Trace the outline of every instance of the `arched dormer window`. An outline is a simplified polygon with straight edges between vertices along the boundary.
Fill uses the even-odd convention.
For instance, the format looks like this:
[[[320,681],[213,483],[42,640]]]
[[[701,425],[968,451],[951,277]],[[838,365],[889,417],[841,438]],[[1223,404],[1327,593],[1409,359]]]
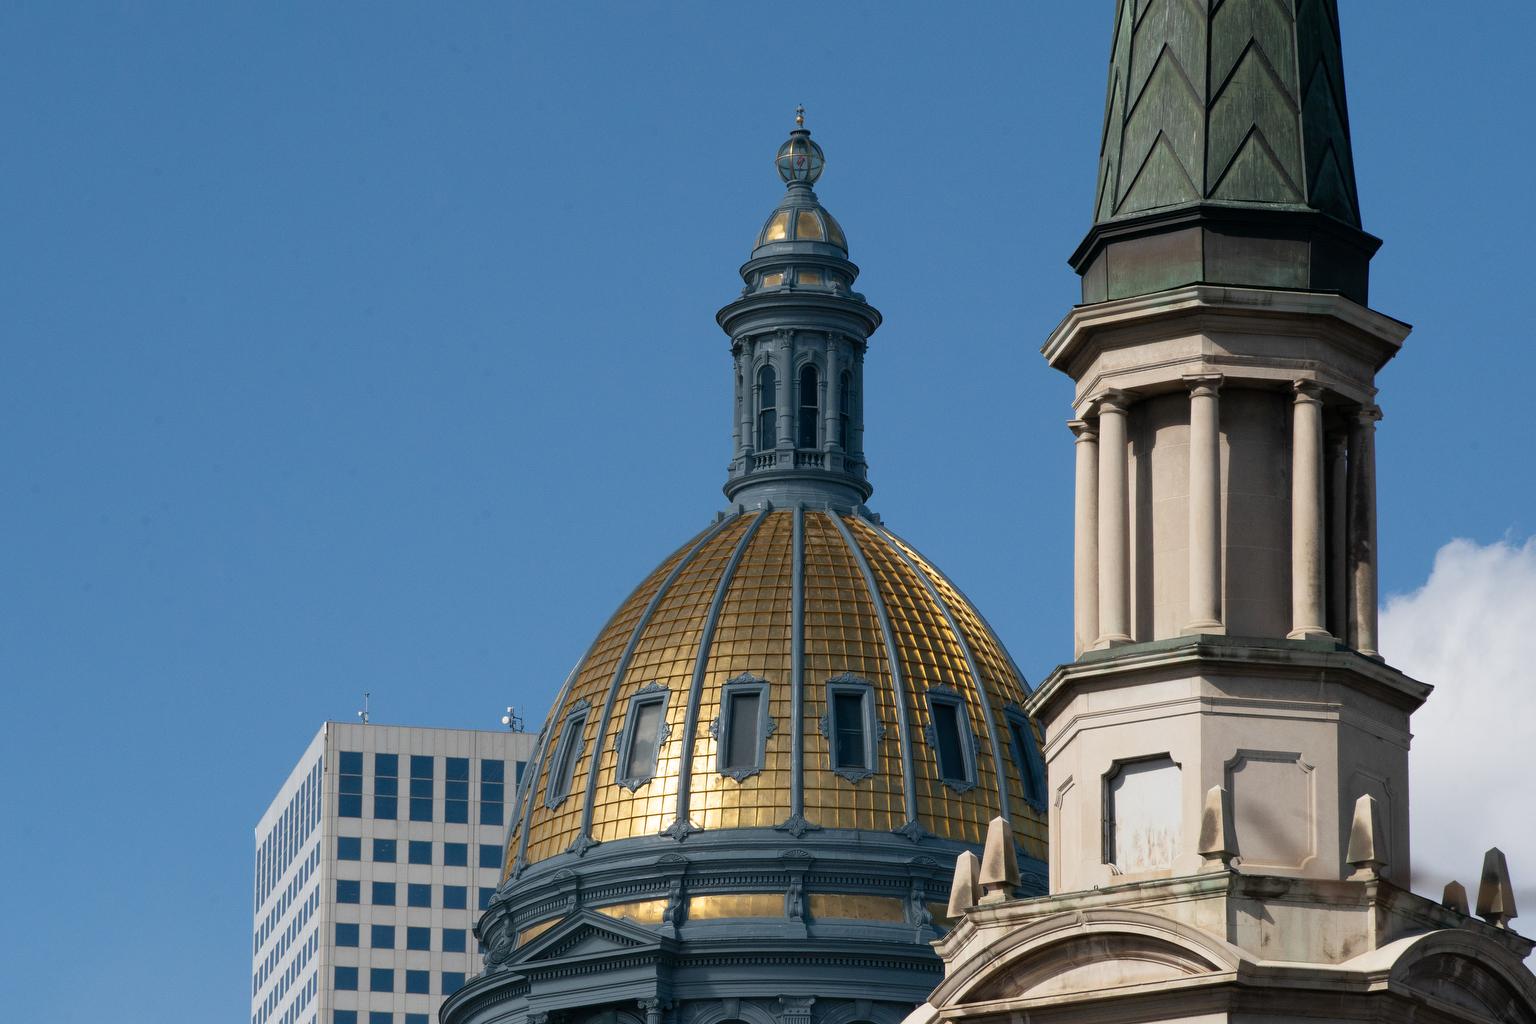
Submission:
[[[765,365],[760,370],[758,376],[758,429],[757,446],[759,450],[773,450],[777,445],[777,386],[776,375],[772,367]]]
[[[848,371],[844,371],[840,374],[839,387],[839,419],[838,426],[840,447],[845,452],[849,451],[852,416],[852,374]]]
[[[818,447],[819,396],[817,369],[809,363],[802,367],[799,377],[799,401],[797,447],[804,449],[812,449]]]

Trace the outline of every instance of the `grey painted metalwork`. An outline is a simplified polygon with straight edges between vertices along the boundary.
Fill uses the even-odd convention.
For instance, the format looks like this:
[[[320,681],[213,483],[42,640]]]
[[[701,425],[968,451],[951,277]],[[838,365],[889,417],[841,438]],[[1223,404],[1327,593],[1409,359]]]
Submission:
[[[720,611],[741,558],[771,511],[770,505],[758,513],[739,540],[721,577],[711,601],[705,623],[689,691],[682,744],[675,820],[665,833],[680,841],[696,829],[689,820],[690,776],[698,725],[699,700],[714,632]]]
[[[785,144],[786,159],[804,158],[818,170],[787,176],[785,196],[770,217],[741,273],[745,286],[740,298],[718,311],[717,321],[731,338],[736,386],[733,421],[733,456],[724,490],[729,500],[750,507],[766,501],[781,506],[799,503],[850,510],[871,494],[862,444],[862,359],[868,339],[881,323],[881,315],[851,288],[860,271],[847,257],[847,243],[840,227],[810,187],[820,176],[821,149],[802,125]],[[765,366],[775,371],[775,395],[769,404],[758,381]],[[809,365],[816,374],[815,394],[803,395],[801,372]],[[774,437],[760,437],[769,409],[773,410]],[[843,408],[842,374],[849,374],[848,408]],[[850,421],[845,439],[840,425],[843,415]],[[808,423],[798,419],[808,409]]]
[[[958,641],[975,689],[986,726],[995,766],[1001,816],[1011,821],[1011,810],[1008,796],[1006,770],[998,740],[995,717],[988,694],[988,688],[980,672],[965,632],[960,629],[947,602],[933,585],[927,573],[919,570],[902,545],[898,543],[889,546],[922,583],[932,599],[940,608],[951,631]]]
[[[629,641],[614,671],[604,702],[598,733],[599,738],[607,736],[614,700],[644,631],[656,609],[676,579],[699,552],[735,519],[735,515],[727,515],[719,520],[698,539],[673,568],[647,605],[634,627]],[[597,777],[596,760],[599,752],[594,752],[594,765],[587,778],[580,837],[590,842],[591,823]]]
[[[521,827],[521,834],[516,858],[512,866],[513,874],[520,873],[526,854],[528,838],[527,818],[532,808],[536,786],[542,772],[543,762],[554,729],[552,719],[540,733],[536,755],[525,770],[524,778],[518,789],[518,805],[509,822],[508,840]],[[564,706],[574,682],[591,653],[592,648],[590,644],[587,650],[573,667],[560,688],[555,707]]]
[[[919,827],[911,729],[909,719],[907,685],[900,663],[887,611],[872,570],[864,553],[839,514],[830,511],[827,516],[838,530],[865,579],[884,642],[896,695],[896,706],[900,748],[903,768],[903,790],[907,823],[902,827],[915,836],[914,827]]]

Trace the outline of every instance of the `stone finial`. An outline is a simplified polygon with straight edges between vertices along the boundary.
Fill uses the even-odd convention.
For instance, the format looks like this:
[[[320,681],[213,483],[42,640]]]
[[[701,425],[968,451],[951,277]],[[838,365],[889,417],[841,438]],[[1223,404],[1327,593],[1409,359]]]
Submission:
[[[1380,877],[1381,869],[1387,865],[1387,837],[1382,823],[1379,805],[1373,796],[1366,794],[1359,797],[1356,801],[1346,857],[1346,861],[1356,869],[1349,880],[1364,881],[1373,880]]]
[[[979,880],[980,860],[972,851],[964,851],[957,859],[946,915],[952,920],[960,919],[970,907],[974,906],[980,901],[981,893]]]
[[[1517,916],[1513,892],[1505,856],[1499,848],[1495,847],[1488,850],[1485,856],[1480,884],[1478,889],[1476,914],[1495,927],[1509,928],[1508,922]]]
[[[1238,854],[1231,794],[1223,786],[1213,786],[1207,791],[1202,812],[1198,852],[1204,859],[1204,871],[1229,870],[1233,859]]]
[[[1465,888],[1457,881],[1452,880],[1444,888],[1442,898],[1442,906],[1448,909],[1465,916],[1470,916],[1468,898]]]
[[[1007,820],[999,816],[990,821],[978,880],[985,894],[980,901],[982,904],[1004,902],[1011,898],[1020,881],[1020,876],[1011,828]]]

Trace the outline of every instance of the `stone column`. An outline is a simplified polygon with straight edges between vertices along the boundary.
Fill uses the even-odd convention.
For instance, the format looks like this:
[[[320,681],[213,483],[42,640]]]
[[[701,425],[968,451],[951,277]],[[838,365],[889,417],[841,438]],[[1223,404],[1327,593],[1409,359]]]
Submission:
[[[1353,417],[1349,440],[1349,536],[1349,554],[1352,610],[1348,643],[1362,654],[1379,659],[1378,642],[1378,593],[1377,518],[1375,478],[1375,425],[1381,418],[1380,409],[1372,404],[1360,408]]]
[[[1068,423],[1075,436],[1076,475],[1074,539],[1074,659],[1095,645],[1099,633],[1098,546],[1098,498],[1099,442],[1097,430],[1087,421],[1075,420]]]
[[[1130,642],[1129,515],[1128,488],[1128,439],[1127,422],[1130,397],[1122,392],[1109,391],[1098,400],[1099,426],[1098,495],[1099,624],[1100,634],[1094,644],[1096,649]]]
[[[1348,609],[1350,580],[1347,544],[1348,528],[1348,433],[1330,434],[1327,439],[1327,530],[1327,620],[1330,633],[1337,638],[1347,638],[1350,634]]]
[[[651,998],[637,1000],[637,1006],[645,1015],[646,1024],[661,1024],[663,1015],[663,1002],[659,999]]]
[[[782,448],[792,448],[794,444],[795,414],[794,399],[795,382],[793,378],[793,333],[784,330],[778,336],[775,347],[774,358],[777,377],[777,447]]]
[[[1287,637],[1293,639],[1325,638],[1329,636],[1324,623],[1324,565],[1322,472],[1323,444],[1321,387],[1314,381],[1296,381],[1294,385],[1292,456],[1291,552],[1292,570],[1292,628]]]
[[[1188,634],[1225,632],[1222,615],[1220,446],[1218,393],[1222,380],[1220,375],[1185,376],[1190,392],[1188,541],[1188,572],[1189,620],[1183,631]]]
[[[742,408],[746,398],[748,386],[743,367],[742,343],[738,340],[732,345],[734,375],[733,438],[733,454],[739,459],[745,452],[744,419],[742,415]]]
[[[829,333],[827,337],[825,386],[824,421],[824,448],[829,451],[840,451],[839,434],[839,426],[841,411],[840,378],[841,370],[840,345],[836,335]]]

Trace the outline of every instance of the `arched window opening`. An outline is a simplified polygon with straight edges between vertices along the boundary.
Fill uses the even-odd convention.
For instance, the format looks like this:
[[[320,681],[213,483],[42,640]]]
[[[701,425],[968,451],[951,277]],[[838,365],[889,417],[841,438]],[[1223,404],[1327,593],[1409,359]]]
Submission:
[[[801,448],[818,448],[819,394],[817,371],[813,365],[807,364],[801,370],[799,380],[799,402],[797,446]]]
[[[845,452],[849,451],[852,415],[852,392],[851,373],[845,371],[840,375],[839,390],[839,419],[838,426],[840,447]]]
[[[776,374],[771,366],[764,366],[758,373],[758,431],[757,446],[759,450],[771,450],[776,447],[777,429],[777,389]]]

